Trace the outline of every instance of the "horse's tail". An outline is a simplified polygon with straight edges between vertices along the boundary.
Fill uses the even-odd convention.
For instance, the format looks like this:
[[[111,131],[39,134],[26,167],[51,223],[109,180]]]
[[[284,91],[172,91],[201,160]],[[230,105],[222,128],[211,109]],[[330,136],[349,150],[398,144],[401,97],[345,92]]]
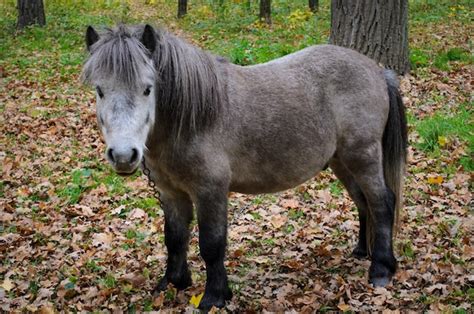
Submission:
[[[395,234],[397,232],[402,204],[403,181],[407,156],[407,147],[408,143],[407,132],[407,123],[405,113],[405,108],[399,90],[399,82],[395,73],[391,70],[384,70],[384,76],[387,83],[389,99],[389,113],[382,140],[384,177],[387,185],[395,195],[394,230]]]

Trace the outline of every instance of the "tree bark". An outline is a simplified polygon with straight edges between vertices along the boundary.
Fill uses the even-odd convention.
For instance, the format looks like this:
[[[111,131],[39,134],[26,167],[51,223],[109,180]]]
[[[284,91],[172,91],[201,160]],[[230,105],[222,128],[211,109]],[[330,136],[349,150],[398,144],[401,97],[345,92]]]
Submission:
[[[180,18],[184,17],[187,13],[187,0],[178,0],[178,18]]]
[[[42,26],[46,24],[46,22],[43,1],[41,0],[17,0],[18,15],[17,28],[22,29],[27,26],[34,24],[38,24]]]
[[[309,0],[309,7],[312,12],[316,12],[318,9],[319,5],[319,1],[317,0]]]
[[[331,15],[331,29],[330,42],[333,44],[351,48],[356,50],[368,56],[387,67],[393,69],[400,74],[406,74],[409,70],[408,45],[408,0],[359,0],[355,1],[337,0],[332,0]]]
[[[271,24],[271,0],[260,0],[260,9],[259,18],[264,20],[267,24]]]

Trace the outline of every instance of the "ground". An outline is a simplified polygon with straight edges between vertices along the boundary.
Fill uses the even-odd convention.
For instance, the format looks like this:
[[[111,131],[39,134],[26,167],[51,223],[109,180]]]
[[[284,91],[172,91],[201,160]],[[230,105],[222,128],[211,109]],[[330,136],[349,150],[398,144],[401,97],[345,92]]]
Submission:
[[[150,292],[163,272],[166,258],[163,236],[163,214],[142,174],[125,179],[116,176],[103,158],[104,146],[96,126],[93,88],[81,85],[79,77],[85,54],[83,38],[86,25],[112,25],[115,21],[138,22],[145,21],[164,26],[193,43],[240,64],[263,62],[313,44],[326,42],[329,31],[329,1],[321,1],[320,11],[313,15],[306,8],[306,1],[274,0],[273,24],[270,28],[256,19],[257,4],[247,9],[244,1],[225,1],[222,7],[217,1],[203,0],[191,5],[186,19],[176,20],[176,1],[76,1],[72,4],[59,1],[46,1],[47,26],[15,31],[15,1],[9,0],[1,3],[0,30],[0,158],[2,162],[0,189],[0,308],[4,311],[130,311],[172,310],[192,312],[204,288],[205,270],[197,248],[197,227],[194,223],[189,256],[194,285],[182,293],[171,288],[155,298]],[[471,312],[474,300],[473,247],[474,221],[472,209],[473,133],[472,98],[472,8],[467,1],[410,0],[410,39],[412,71],[402,79],[402,91],[407,108],[410,136],[409,160],[405,189],[405,205],[395,245],[399,268],[391,286],[375,289],[367,283],[369,261],[353,259],[350,254],[355,244],[358,227],[356,208],[341,185],[328,170],[295,189],[275,194],[253,196],[231,194],[229,208],[229,243],[226,263],[234,296],[223,312],[297,311],[301,312],[350,311],[423,311],[464,313]]]

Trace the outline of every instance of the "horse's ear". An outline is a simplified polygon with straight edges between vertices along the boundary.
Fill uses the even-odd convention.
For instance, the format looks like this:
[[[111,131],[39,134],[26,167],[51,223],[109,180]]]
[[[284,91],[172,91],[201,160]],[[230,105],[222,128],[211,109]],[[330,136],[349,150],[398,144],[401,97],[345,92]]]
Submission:
[[[99,36],[92,26],[88,26],[86,33],[86,45],[89,52],[91,50],[91,46],[99,40]]]
[[[155,31],[152,26],[151,26],[147,24],[144,28],[144,31],[142,35],[141,40],[142,44],[152,53],[155,51],[156,45],[156,35]]]

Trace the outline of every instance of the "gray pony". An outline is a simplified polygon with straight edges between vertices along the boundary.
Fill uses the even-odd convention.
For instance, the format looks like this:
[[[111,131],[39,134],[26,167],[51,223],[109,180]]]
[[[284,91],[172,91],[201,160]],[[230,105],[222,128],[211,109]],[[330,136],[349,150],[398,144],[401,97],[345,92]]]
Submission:
[[[162,30],[156,30],[149,25],[133,26],[120,25],[99,34],[90,26],[86,33],[86,43],[90,53],[83,70],[83,80],[97,89],[97,122],[107,144],[106,157],[118,175],[133,174],[143,161],[162,195],[162,206],[165,216],[165,242],[168,252],[167,268],[155,291],[163,291],[170,283],[179,289],[184,289],[192,284],[187,262],[187,250],[194,205],[198,221],[200,253],[206,265],[207,277],[205,292],[199,308],[223,307],[231,296],[224,261],[226,249],[228,192],[233,191],[244,193],[270,193],[296,187],[329,165],[344,185],[358,208],[360,224],[359,241],[352,254],[361,258],[371,255],[369,281],[375,286],[387,286],[397,269],[392,246],[392,235],[401,201],[402,182],[406,160],[407,133],[405,115],[396,77],[391,71],[382,69],[372,60],[352,50],[330,45],[313,46],[264,64],[242,67],[203,51]]]

